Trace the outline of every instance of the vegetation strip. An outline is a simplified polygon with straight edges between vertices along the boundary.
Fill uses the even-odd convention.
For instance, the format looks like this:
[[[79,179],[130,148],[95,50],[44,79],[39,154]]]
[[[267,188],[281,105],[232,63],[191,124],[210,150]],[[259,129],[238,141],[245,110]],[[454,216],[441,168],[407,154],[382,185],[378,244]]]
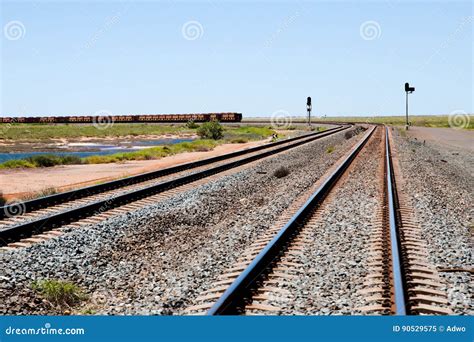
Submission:
[[[474,115],[466,113],[467,114],[460,113],[461,117],[466,120],[459,125],[455,122],[455,115],[409,115],[409,121],[412,126],[440,128],[461,128],[470,130],[474,129]],[[366,117],[336,117],[314,118],[312,119],[312,123],[332,124],[351,123],[379,124],[404,126],[406,123],[406,116],[368,116]],[[254,118],[256,119],[247,118],[241,123],[249,124],[269,122],[264,120],[264,118]],[[302,117],[293,118],[293,123],[305,123],[307,119]]]
[[[221,144],[230,143],[245,143],[251,141],[264,139],[276,133],[274,130],[268,127],[248,127],[226,128],[216,122],[209,122],[199,125],[191,122],[186,125],[187,128],[179,128],[175,133],[187,133],[196,134],[201,138],[190,142],[181,142],[175,144],[151,147],[136,151],[126,152],[122,152],[106,155],[93,155],[86,157],[80,157],[73,155],[55,155],[50,153],[46,153],[21,159],[13,159],[0,163],[0,169],[21,168],[51,167],[58,165],[87,164],[92,164],[113,163],[134,160],[151,160],[186,152],[209,151]],[[62,137],[63,133],[55,132],[55,128],[61,132],[61,128],[54,127],[51,134],[57,134],[57,137]],[[20,133],[23,129],[26,137],[29,130],[20,127]],[[15,136],[17,141],[23,141],[22,138]],[[45,127],[46,131],[52,129],[49,127]],[[13,128],[9,128],[6,132],[10,131]],[[83,128],[90,129],[90,126]],[[39,133],[33,133],[34,136]]]

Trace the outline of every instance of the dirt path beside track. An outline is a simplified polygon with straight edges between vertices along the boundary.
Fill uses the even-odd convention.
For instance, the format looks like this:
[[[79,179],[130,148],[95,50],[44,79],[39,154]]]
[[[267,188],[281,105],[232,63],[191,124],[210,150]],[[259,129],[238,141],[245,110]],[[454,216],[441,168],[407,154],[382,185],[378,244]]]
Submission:
[[[434,143],[439,145],[451,147],[457,149],[461,149],[474,152],[474,131],[468,130],[445,128],[412,127],[406,132],[410,138],[416,138],[420,143],[424,141]]]

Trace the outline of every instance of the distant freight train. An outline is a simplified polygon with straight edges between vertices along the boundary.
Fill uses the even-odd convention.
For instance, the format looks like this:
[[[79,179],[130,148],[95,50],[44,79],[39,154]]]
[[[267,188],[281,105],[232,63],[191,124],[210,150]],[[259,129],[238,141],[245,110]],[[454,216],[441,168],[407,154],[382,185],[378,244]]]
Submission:
[[[133,123],[165,123],[186,122],[190,121],[199,122],[203,122],[216,120],[222,122],[240,122],[242,119],[242,113],[209,113],[207,114],[162,114],[126,115],[104,116],[64,116],[42,117],[0,117],[0,123],[64,123],[68,124],[73,123],[92,123],[105,121],[118,123],[122,122]]]

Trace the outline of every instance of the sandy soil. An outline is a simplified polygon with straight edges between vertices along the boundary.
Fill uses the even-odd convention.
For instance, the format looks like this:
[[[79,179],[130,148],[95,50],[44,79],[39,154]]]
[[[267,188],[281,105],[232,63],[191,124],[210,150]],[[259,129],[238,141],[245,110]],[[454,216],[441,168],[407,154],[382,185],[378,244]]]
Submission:
[[[48,168],[0,170],[0,190],[6,198],[10,200],[16,198],[29,194],[41,191],[48,188],[55,188],[60,191],[91,185],[97,183],[146,172],[158,169],[207,158],[239,150],[246,149],[263,144],[269,141],[268,139],[263,141],[256,141],[240,144],[226,144],[217,146],[214,150],[205,152],[187,152],[163,158],[158,160],[136,161],[130,161],[122,163],[110,164],[70,165],[60,166]]]
[[[416,127],[410,127],[407,133],[409,137],[414,138],[421,142],[426,141],[426,144],[430,142],[439,145],[444,146],[448,146],[454,148],[466,150],[472,152],[474,151],[474,131],[470,130],[462,130],[447,128],[438,128]]]

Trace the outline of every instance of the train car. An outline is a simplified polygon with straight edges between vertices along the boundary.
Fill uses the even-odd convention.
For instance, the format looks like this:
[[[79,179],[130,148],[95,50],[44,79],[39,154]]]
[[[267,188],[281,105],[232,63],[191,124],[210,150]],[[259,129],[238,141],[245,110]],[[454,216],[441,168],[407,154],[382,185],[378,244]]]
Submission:
[[[240,122],[242,119],[242,114],[238,113],[222,113],[224,114],[220,114],[219,121],[226,122]]]
[[[54,117],[40,117],[39,119],[39,123],[54,123],[56,122],[56,118]]]
[[[134,117],[130,115],[125,115],[127,116],[112,116],[112,121],[115,122],[132,122],[134,121]]]
[[[203,122],[216,120],[223,122],[240,122],[242,119],[242,113],[198,113],[196,114],[150,114],[128,115],[115,115],[108,118],[109,121],[119,123],[175,123],[192,121],[199,122]],[[41,123],[52,124],[59,123],[72,124],[77,123],[84,124],[98,122],[102,118],[99,116],[62,116],[58,117],[52,116],[46,117],[4,117],[0,118],[0,123]]]

